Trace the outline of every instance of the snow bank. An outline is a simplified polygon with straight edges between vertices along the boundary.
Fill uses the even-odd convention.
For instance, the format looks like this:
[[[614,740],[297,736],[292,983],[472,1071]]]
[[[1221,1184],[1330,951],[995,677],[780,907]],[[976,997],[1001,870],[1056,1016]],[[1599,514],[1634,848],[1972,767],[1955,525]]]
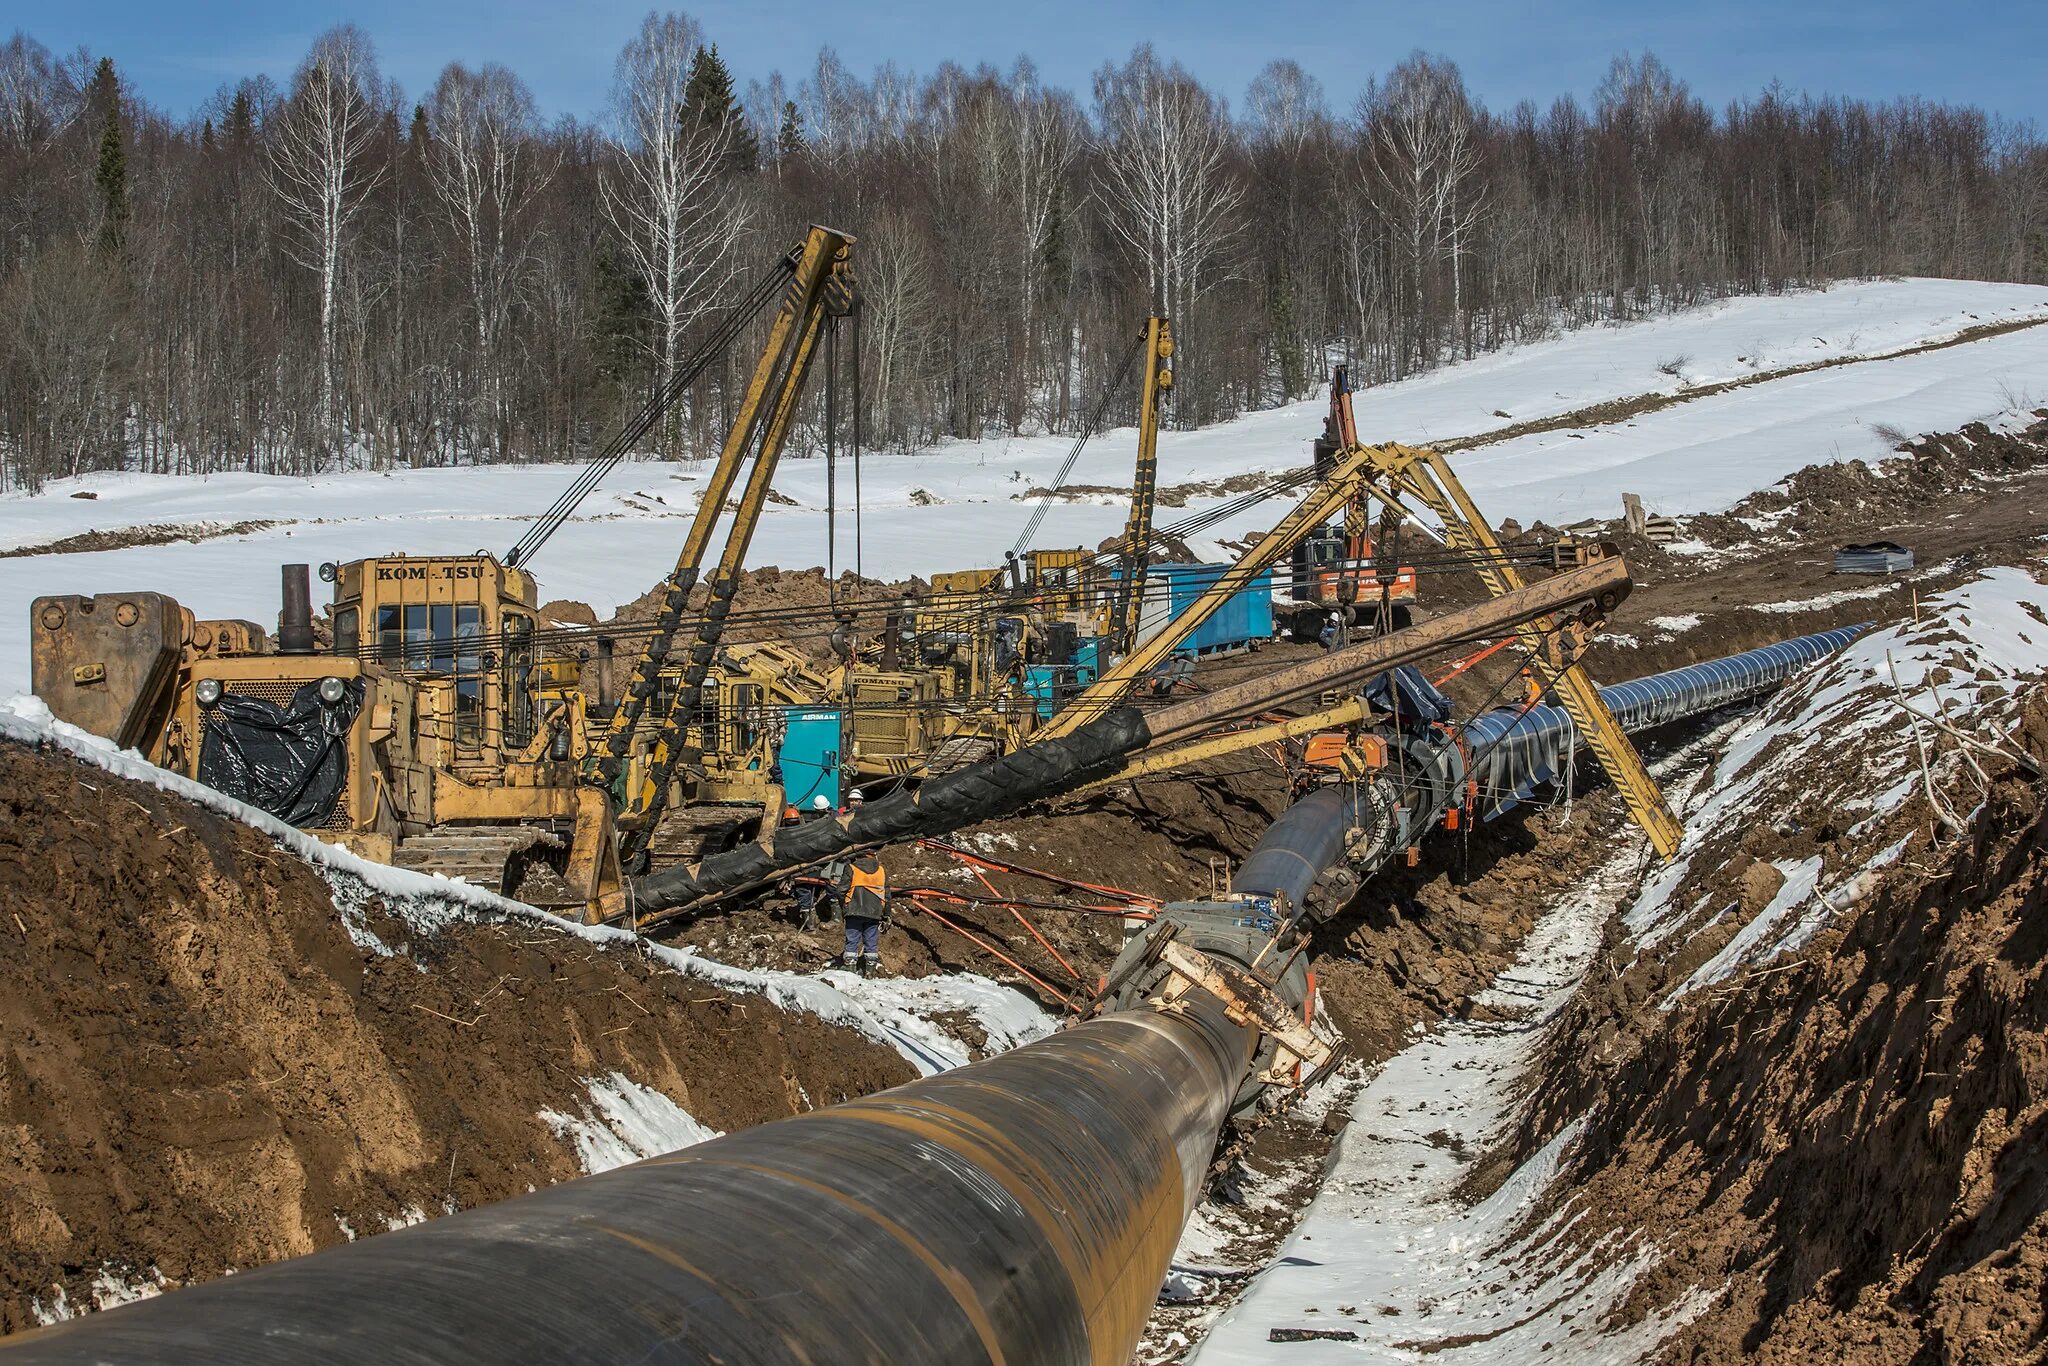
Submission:
[[[85,554],[0,560],[0,694],[27,688],[27,603],[50,589],[91,593],[149,585],[210,616],[276,617],[278,562],[343,560],[394,549],[447,555],[508,546],[578,473],[575,466],[500,466],[293,478],[100,476],[54,484],[42,494],[0,496],[0,546],[41,545],[83,532],[152,525],[276,524],[247,536]],[[1617,489],[1629,488],[1664,513],[1717,510],[1807,464],[1885,453],[1877,424],[1935,432],[2005,412],[2048,366],[2048,331],[2026,331],[1942,352],[1819,372],[1693,402],[1582,436],[1552,433],[1500,442],[1458,457],[1460,472],[1490,515],[1564,524],[1589,515],[1618,515]],[[1623,397],[1672,392],[1816,361],[1880,355],[1988,323],[2048,316],[2048,288],[1909,279],[1848,284],[1824,291],[1726,300],[1703,309],[1622,326],[1602,326],[1511,349],[1361,394],[1355,402],[1362,432],[1422,443],[1469,436]],[[883,579],[993,563],[1029,518],[1028,489],[1051,483],[1071,443],[1063,436],[947,443],[918,454],[871,453],[863,461],[865,570]],[[648,589],[676,551],[707,469],[648,462],[617,469],[537,562],[544,598],[577,598],[604,612]],[[1317,398],[1160,439],[1162,488],[1305,465],[1326,404]],[[778,472],[777,490],[795,503],[768,507],[748,563],[798,568],[826,562],[824,462],[795,460]],[[1115,498],[1061,505],[1042,538],[1047,544],[1093,544],[1119,530],[1125,517]],[[1123,488],[1131,478],[1133,432],[1098,435],[1072,481]],[[1220,523],[1195,549],[1216,558],[1217,542],[1270,526],[1281,510],[1268,504]],[[854,528],[843,510],[837,544],[848,568]],[[1223,500],[1195,493],[1181,511],[1193,515]],[[1661,367],[1686,356],[1678,379]]]
[[[606,1076],[585,1079],[589,1102],[583,1114],[574,1117],[546,1109],[539,1116],[556,1134],[573,1144],[585,1172],[591,1175],[671,1152],[722,1135],[697,1121],[670,1098],[615,1071]]]
[[[1999,566],[1960,586],[1921,599],[1920,620],[1870,632],[1786,688],[1737,728],[1697,802],[1682,812],[1685,830],[1679,858],[1651,879],[1622,920],[1639,953],[1670,953],[1742,910],[1725,885],[1738,866],[1745,834],[1763,824],[1796,839],[1802,821],[1839,820],[1845,828],[1812,851],[1772,862],[1781,883],[1773,896],[1672,992],[1663,1005],[1808,943],[1836,911],[1863,896],[1874,873],[1899,859],[1915,832],[1899,828],[1908,799],[1927,786],[1920,764],[1923,745],[1935,791],[1952,792],[1969,767],[1958,745],[1935,727],[1936,720],[1990,742],[2017,714],[2023,685],[2048,677],[2048,585],[2026,569]]]

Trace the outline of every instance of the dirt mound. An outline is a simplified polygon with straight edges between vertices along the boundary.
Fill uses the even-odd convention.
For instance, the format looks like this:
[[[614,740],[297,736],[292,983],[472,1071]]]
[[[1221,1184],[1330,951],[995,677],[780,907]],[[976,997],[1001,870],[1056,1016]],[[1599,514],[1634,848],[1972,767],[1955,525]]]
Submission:
[[[254,534],[280,525],[272,520],[245,520],[231,523],[152,524],[107,530],[93,530],[38,544],[0,549],[0,558],[8,558],[95,552],[201,541]],[[89,494],[72,494],[72,497],[97,497]]]
[[[586,1114],[586,1081],[616,1072],[666,1095],[706,1126],[732,1130],[908,1079],[911,1069],[892,1051],[836,1027],[534,923],[470,923],[451,917],[429,933],[370,895],[338,900],[325,879],[256,831],[149,786],[9,741],[0,756],[0,1066],[0,1332],[26,1327],[56,1303],[91,1304],[95,1282],[198,1281],[455,1208],[483,1204],[579,1173],[576,1156],[539,1113]]]
[[[1956,432],[1924,436],[1898,445],[1899,455],[1873,464],[1858,460],[1808,466],[1769,488],[1752,494],[1721,516],[1688,518],[1688,528],[1711,544],[1723,546],[1755,541],[1761,532],[1777,539],[1882,535],[1963,488],[1990,484],[2048,466],[2048,410],[2037,410],[2035,423],[2018,432],[2001,432],[1975,422]]]
[[[1982,754],[1974,815],[1937,838],[1949,818],[1918,791],[1888,816],[1850,823],[1858,807],[1826,784],[1858,785],[1870,756],[1838,739],[1827,783],[1786,774],[1719,774],[1715,801],[1741,801],[1745,785],[1788,782],[1812,796],[1803,806],[1774,802],[1775,822],[1738,822],[1693,844],[1660,893],[1655,882],[1619,925],[1559,1026],[1552,1054],[1506,1171],[1580,1115],[1584,1124],[1559,1190],[1577,1247],[1646,1234],[1662,1254],[1624,1309],[1629,1317],[1660,1312],[1690,1293],[1704,1292],[1705,1310],[1666,1345],[1668,1360],[2039,1360],[2048,1332],[2048,1174],[2040,1146],[2048,1124],[2048,853],[2043,847],[2044,789],[2027,766]],[[1801,876],[1835,913],[1797,950],[1748,960],[1732,956],[1759,923],[1772,935],[1771,908],[1799,910]],[[2019,736],[2037,767],[2048,758],[2048,691],[2034,689],[2020,712]],[[1968,787],[1967,767],[1951,755],[1933,771]],[[1817,883],[1824,856],[1838,871]],[[1877,735],[1880,750],[1907,742]]]

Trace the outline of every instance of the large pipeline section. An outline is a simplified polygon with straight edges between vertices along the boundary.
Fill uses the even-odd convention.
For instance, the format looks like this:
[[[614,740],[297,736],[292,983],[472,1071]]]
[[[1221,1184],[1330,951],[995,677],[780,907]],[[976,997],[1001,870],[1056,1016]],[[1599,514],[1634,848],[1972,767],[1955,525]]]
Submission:
[[[1222,1123],[1251,1058],[1256,1036],[1204,995],[1183,1011],[1129,1010],[1084,1023],[995,1058],[801,1117],[778,1121],[632,1166],[1,1341],[5,1366],[333,1366],[340,1363],[896,1363],[907,1366],[1034,1362],[1124,1366],[1152,1308],[1185,1221],[1200,1196]]]
[[[1345,853],[1347,841],[1367,835],[1349,857],[1366,876],[1433,827],[1474,788],[1492,799],[1492,815],[1503,811],[1561,772],[1577,739],[1572,721],[1560,706],[1503,707],[1482,714],[1461,727],[1422,727],[1399,735],[1382,732],[1399,762],[1367,783],[1325,787],[1290,807],[1269,828],[1233,877],[1232,891],[1277,897],[1298,911],[1316,879]],[[1625,731],[1640,732],[1741,702],[1777,687],[1797,671],[1839,650],[1868,626],[1856,626],[1814,634],[1600,689],[1603,700]]]
[[[1579,608],[1604,614],[1625,598],[1631,584],[1619,559],[1584,566],[1402,631],[1353,645],[1312,661],[1287,666],[1240,685],[1149,711],[1132,705],[1110,708],[1066,734],[924,782],[920,787],[864,806],[842,817],[780,827],[770,839],[713,855],[696,865],[668,869],[634,880],[628,912],[641,927],[772,883],[787,872],[859,849],[943,834],[1063,792],[1113,768],[1123,757],[1261,710],[1365,678],[1481,635],[1496,633],[1539,615]]]

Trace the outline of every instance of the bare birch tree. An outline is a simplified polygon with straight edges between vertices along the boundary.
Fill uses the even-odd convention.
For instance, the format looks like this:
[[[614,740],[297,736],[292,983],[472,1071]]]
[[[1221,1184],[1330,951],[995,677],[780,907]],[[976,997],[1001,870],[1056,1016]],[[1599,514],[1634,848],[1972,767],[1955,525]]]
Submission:
[[[685,330],[714,303],[718,288],[730,278],[736,242],[746,222],[747,204],[722,169],[733,126],[685,118],[685,100],[693,59],[705,42],[697,23],[684,14],[649,14],[617,60],[612,94],[613,120],[610,135],[616,153],[598,177],[603,215],[618,237],[624,257],[643,282],[654,317],[651,341],[656,385],[666,385],[675,373]],[[671,452],[683,417],[680,413],[663,440]]]
[[[330,454],[341,450],[342,435],[337,391],[338,317],[341,272],[352,229],[380,176],[369,155],[379,135],[379,112],[373,100],[379,86],[370,39],[354,26],[344,23],[319,36],[298,71],[273,141],[268,167],[271,182],[292,231],[291,258],[316,275],[319,294],[318,415],[323,442]]]
[[[1359,121],[1369,148],[1367,194],[1401,244],[1416,359],[1426,364],[1433,357],[1434,333],[1428,290],[1432,263],[1447,258],[1452,264],[1453,319],[1462,313],[1462,260],[1478,210],[1466,187],[1478,167],[1471,106],[1455,64],[1419,51],[1395,68],[1383,85],[1369,86],[1359,102]]]
[[[1172,317],[1181,354],[1200,358],[1202,350],[1188,340],[1200,327],[1195,308],[1207,291],[1226,282],[1241,225],[1237,217],[1245,192],[1230,170],[1231,132],[1222,103],[1177,65],[1162,66],[1149,46],[1140,46],[1124,67],[1105,66],[1094,78],[1103,184],[1100,200],[1111,229],[1140,257],[1154,311]],[[1175,421],[1186,426],[1198,416],[1179,403]]]
[[[501,342],[537,229],[531,211],[555,170],[536,135],[534,102],[525,84],[505,67],[490,63],[475,71],[453,63],[440,74],[428,103],[432,141],[428,161],[435,192],[465,268],[478,372],[476,427],[488,426],[501,448],[505,440],[506,404]]]

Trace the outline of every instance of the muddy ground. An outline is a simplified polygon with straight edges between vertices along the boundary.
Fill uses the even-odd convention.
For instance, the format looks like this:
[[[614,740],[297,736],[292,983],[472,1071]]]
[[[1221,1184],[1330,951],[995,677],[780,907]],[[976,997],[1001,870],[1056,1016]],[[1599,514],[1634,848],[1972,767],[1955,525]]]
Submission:
[[[454,1208],[485,1204],[580,1172],[573,1149],[551,1131],[539,1112],[584,1113],[584,1080],[618,1071],[669,1096],[707,1126],[729,1131],[906,1080],[913,1071],[895,1052],[844,1029],[650,965],[631,949],[608,949],[524,923],[451,924],[430,938],[371,900],[360,909],[363,925],[394,951],[388,957],[351,941],[325,880],[255,831],[163,792],[61,756],[0,741],[0,1211],[0,1332],[31,1325],[34,1304],[91,1304],[94,1281],[192,1283]]]

